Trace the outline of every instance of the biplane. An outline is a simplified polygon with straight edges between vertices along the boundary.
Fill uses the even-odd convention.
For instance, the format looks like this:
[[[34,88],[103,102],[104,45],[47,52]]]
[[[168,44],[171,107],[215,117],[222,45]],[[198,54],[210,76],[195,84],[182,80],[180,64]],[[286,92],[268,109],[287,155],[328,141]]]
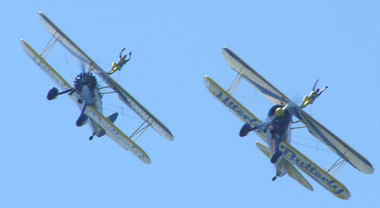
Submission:
[[[102,69],[88,56],[71,40],[49,19],[40,11],[39,15],[48,32],[52,35],[52,41],[46,47],[41,54],[37,53],[31,46],[22,39],[20,40],[24,50],[29,57],[57,84],[61,91],[54,87],[50,89],[47,95],[47,100],[52,100],[63,94],[67,94],[79,108],[81,112],[79,117],[76,122],[76,126],[82,126],[88,123],[91,128],[93,133],[88,139],[92,140],[94,136],[101,137],[106,135],[112,139],[123,148],[131,152],[147,165],[151,163],[149,156],[133,141],[133,137],[140,137],[148,127],[151,127],[167,140],[172,141],[174,137],[167,127],[162,123],[151,113],[126,91]],[[141,125],[134,131],[130,137],[123,133],[114,123],[118,115],[117,112],[105,118],[102,112],[102,97],[101,90],[105,88],[111,88],[121,101],[135,112],[143,121]],[[73,87],[63,79],[43,57],[44,53],[52,48],[57,41],[61,43],[73,56],[77,58],[82,66],[82,72],[75,78]],[[108,85],[101,88],[97,81],[97,77],[104,81]]]
[[[254,131],[268,146],[258,143],[256,145],[260,151],[268,157],[275,167],[276,173],[272,180],[287,174],[309,190],[313,191],[313,187],[310,184],[298,170],[299,169],[309,176],[322,186],[339,198],[346,199],[350,198],[350,193],[346,187],[326,171],[321,168],[292,146],[290,144],[291,136],[291,124],[298,122],[302,122],[311,134],[327,146],[333,152],[339,156],[339,160],[331,167],[333,168],[341,162],[347,162],[360,171],[367,174],[373,173],[374,169],[369,161],[308,114],[303,109],[320,95],[315,88],[316,82],[313,88],[314,95],[311,101],[305,98],[303,103],[300,107],[292,101],[266,80],[228,48],[222,47],[222,53],[225,60],[232,69],[237,72],[237,76],[227,91],[222,88],[208,76],[204,77],[206,86],[213,96],[222,103],[238,117],[244,124],[240,131],[240,136],[246,136],[249,132]],[[266,122],[262,122],[249,111],[231,95],[242,77],[275,105],[270,108]],[[293,117],[299,120],[293,122]]]

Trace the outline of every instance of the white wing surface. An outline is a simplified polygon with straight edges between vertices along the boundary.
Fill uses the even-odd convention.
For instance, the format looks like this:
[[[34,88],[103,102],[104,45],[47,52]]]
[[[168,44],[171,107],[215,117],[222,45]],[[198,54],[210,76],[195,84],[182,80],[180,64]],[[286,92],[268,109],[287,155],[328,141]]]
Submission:
[[[136,144],[127,136],[112,123],[94,108],[92,106],[88,106],[85,111],[86,116],[87,115],[106,131],[107,136],[111,138],[117,143],[125,149],[130,151],[131,152],[142,161],[147,164],[148,164],[152,163],[148,155]]]
[[[285,160],[284,159],[285,165],[285,167],[287,171],[289,176],[298,182],[303,186],[308,189],[308,190],[313,191],[313,187],[311,185],[302,175],[289,161]],[[265,146],[259,143],[256,143],[257,148],[265,155],[270,159],[271,158],[270,153],[268,147]]]
[[[89,56],[82,51],[79,47],[64,34],[54,23],[41,12],[39,12],[39,14],[44,25],[49,33],[61,43],[71,54],[77,58],[82,62],[85,64],[85,68],[89,68],[91,65],[100,69],[99,66],[97,66],[95,62],[91,60]]]
[[[343,141],[321,124],[305,112],[300,108],[294,104],[289,110],[296,117],[305,124],[311,134],[325,144],[334,152],[348,162],[353,166],[362,172],[368,174],[374,173],[374,169],[369,161],[347,144]]]
[[[228,93],[224,90],[215,82],[210,78],[206,75],[204,78],[206,86],[213,96],[221,102],[243,122],[249,124],[252,128],[260,126],[263,123],[234,98]],[[267,142],[267,138],[263,132],[255,131],[254,131],[258,136],[266,142]]]
[[[70,84],[65,81],[46,61],[27,43],[22,39],[20,40],[23,48],[26,53],[42,70],[46,72],[51,79],[63,90],[67,90],[72,88]],[[77,93],[72,93],[75,94]]]
[[[111,138],[117,143],[125,149],[130,151],[145,163],[150,164],[151,161],[147,154],[137,145],[132,141],[106,118],[102,114],[95,110],[91,105],[86,108],[85,114],[89,116],[93,120],[105,130],[107,135]],[[29,57],[42,69],[46,72],[53,81],[63,90],[67,90],[72,88],[44,59],[35,51],[23,40],[21,40],[22,45],[24,50]],[[82,105],[78,103],[80,96],[75,92],[71,94],[72,95],[68,94],[77,105],[79,106]]]
[[[93,70],[117,93],[121,101],[125,103],[128,106],[145,121],[162,136],[167,139],[167,140],[172,141],[174,137],[168,128],[162,123],[154,116],[125,90],[105,72],[96,68]]]
[[[350,198],[350,193],[346,187],[336,179],[318,166],[313,162],[297,150],[290,145],[285,141],[280,142],[279,150],[283,153],[283,157],[288,161],[299,168],[301,170],[312,178],[322,186],[339,198],[346,199]]]
[[[168,140],[172,141],[174,137],[167,127],[162,123],[152,114],[135,99],[128,93],[119,85],[87,55],[72,41],[49,19],[41,12],[39,12],[42,21],[50,34],[56,38],[73,56],[77,57],[80,61],[84,63],[86,68],[93,70],[116,92],[118,93],[120,99],[137,114],[162,136]]]
[[[226,47],[222,47],[222,53],[226,61],[232,69],[242,76],[257,89],[274,104],[284,104],[288,103],[289,99],[282,93],[272,85],[253,69],[240,58],[236,54]]]

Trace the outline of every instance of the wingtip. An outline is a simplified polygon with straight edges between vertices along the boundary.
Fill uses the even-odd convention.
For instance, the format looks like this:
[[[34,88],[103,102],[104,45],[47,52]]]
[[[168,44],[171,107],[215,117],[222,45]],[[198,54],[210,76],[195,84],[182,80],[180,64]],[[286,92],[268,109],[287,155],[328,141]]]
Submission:
[[[28,45],[27,44],[25,40],[21,38],[20,41],[20,42],[24,48]]]
[[[225,53],[229,51],[229,49],[225,46],[223,46],[222,49],[222,53]]]
[[[209,84],[212,80],[208,75],[207,75],[204,76],[204,81],[207,87]]]
[[[170,134],[164,137],[169,141],[173,141],[174,139],[174,137],[171,133],[171,132],[168,133]]]
[[[144,161],[147,165],[150,165],[152,163],[149,157],[148,160]]]

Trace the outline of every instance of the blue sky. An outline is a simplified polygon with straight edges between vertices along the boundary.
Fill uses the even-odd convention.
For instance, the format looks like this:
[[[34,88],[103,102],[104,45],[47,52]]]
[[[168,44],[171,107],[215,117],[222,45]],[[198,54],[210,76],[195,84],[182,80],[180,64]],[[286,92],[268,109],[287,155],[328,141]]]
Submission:
[[[191,1],[185,2],[163,1],[99,1],[32,1],[1,3],[1,15],[2,74],[0,81],[3,91],[1,124],[2,134],[0,156],[0,207],[249,207],[263,206],[268,207],[290,206],[297,207],[380,207],[378,200],[380,180],[377,168],[380,161],[377,152],[380,145],[377,131],[380,127],[378,87],[380,49],[379,45],[380,29],[379,3],[375,1],[320,1],[313,3],[302,1]],[[351,198],[347,201],[340,200],[306,176],[314,188],[314,192],[307,191],[286,175],[272,183],[274,169],[268,160],[254,145],[260,140],[254,133],[243,139],[237,135],[242,123],[209,94],[204,85],[203,76],[207,74],[226,89],[236,75],[228,66],[221,54],[221,46],[227,46],[290,98],[299,102],[303,95],[309,93],[314,81],[319,78],[321,87],[328,85],[328,89],[308,111],[318,120],[368,159],[376,169],[373,175],[365,175],[347,164],[334,175],[351,191]],[[41,10],[91,57],[107,70],[122,48],[132,52],[132,59],[121,72],[114,75],[121,85],[154,114],[171,130],[175,137],[173,142],[168,142],[150,128],[137,142],[152,159],[152,165],[146,165],[106,137],[96,138],[91,142],[87,139],[91,134],[89,127],[76,128],[75,122],[80,112],[66,95],[51,102],[46,100],[46,92],[55,84],[22,51],[19,41],[22,37],[39,52],[50,39],[36,12]],[[294,132],[293,145],[326,169],[338,158],[304,130]],[[234,96],[263,120],[271,104],[243,81]],[[71,83],[80,67],[63,48],[57,45],[46,60]],[[110,95],[104,98],[106,116],[115,111],[124,112],[115,123],[129,135],[140,123],[138,117]]]

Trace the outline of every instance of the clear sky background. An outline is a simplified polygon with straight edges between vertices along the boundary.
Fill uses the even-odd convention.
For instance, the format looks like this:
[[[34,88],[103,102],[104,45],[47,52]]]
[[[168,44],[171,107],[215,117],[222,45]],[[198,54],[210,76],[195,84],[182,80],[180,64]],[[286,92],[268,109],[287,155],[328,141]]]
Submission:
[[[241,207],[380,207],[379,149],[380,145],[379,133],[380,123],[379,103],[380,51],[380,6],[378,1],[320,1],[313,3],[302,1],[172,1],[77,1],[7,1],[0,3],[2,10],[0,14],[1,69],[0,84],[2,90],[0,156],[0,207]],[[339,199],[305,175],[315,189],[312,193],[287,176],[271,181],[275,173],[269,161],[254,145],[261,140],[252,133],[248,138],[239,138],[238,132],[243,124],[208,92],[202,77],[207,74],[226,89],[237,74],[226,63],[221,54],[221,46],[227,46],[291,99],[300,102],[302,97],[309,93],[316,79],[320,78],[320,88],[327,84],[330,88],[306,111],[368,159],[376,169],[373,175],[365,175],[346,163],[334,176],[350,190],[351,198],[347,201]],[[173,142],[168,142],[150,128],[137,142],[152,159],[152,165],[147,165],[106,137],[87,141],[92,132],[88,126],[77,128],[75,122],[80,112],[66,95],[52,101],[46,101],[46,93],[54,84],[42,70],[30,60],[22,50],[19,39],[23,38],[38,51],[42,50],[50,38],[37,14],[40,9],[105,70],[109,70],[110,64],[117,60],[120,50],[124,47],[133,52],[131,61],[113,77],[171,130],[175,137]],[[324,168],[328,168],[338,158],[304,130],[296,130],[293,134],[294,146]],[[233,95],[260,118],[264,119],[271,104],[244,81]],[[142,121],[112,95],[104,97],[104,114],[108,115],[116,111],[123,113],[115,123],[129,135]],[[58,44],[47,58],[48,62],[71,83],[79,70],[79,64]]]

